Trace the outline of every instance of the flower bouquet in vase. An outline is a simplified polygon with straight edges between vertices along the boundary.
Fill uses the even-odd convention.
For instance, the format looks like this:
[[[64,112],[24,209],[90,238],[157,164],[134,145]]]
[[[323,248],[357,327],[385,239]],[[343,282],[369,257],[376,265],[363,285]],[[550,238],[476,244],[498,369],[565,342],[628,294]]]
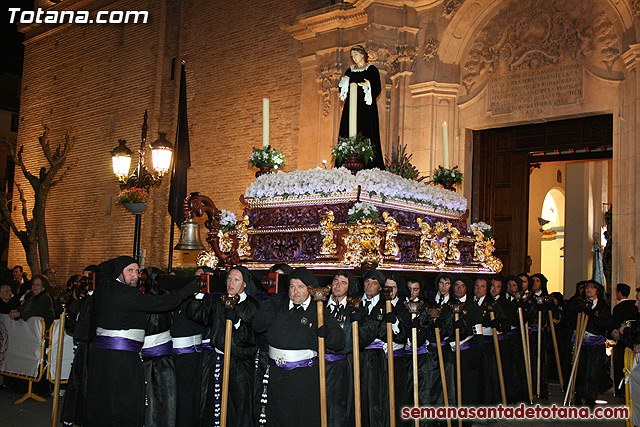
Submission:
[[[259,170],[255,173],[256,178],[262,175],[269,173],[274,169],[276,170],[282,167],[285,163],[283,154],[279,151],[268,146],[266,147],[258,148],[254,148],[248,162],[250,167],[257,167]]]
[[[122,204],[126,209],[135,214],[141,214],[146,209],[147,205],[147,200],[149,195],[147,191],[141,188],[137,187],[134,187],[122,190],[115,198],[115,202],[118,204]]]
[[[433,173],[432,183],[440,185],[446,189],[456,191],[454,185],[458,185],[462,183],[463,179],[463,174],[459,171],[458,166],[456,166],[450,169],[439,166]]]
[[[351,171],[353,175],[364,168],[374,157],[374,154],[370,139],[359,134],[353,137],[340,137],[332,149],[332,154],[335,160],[335,165],[340,165]]]

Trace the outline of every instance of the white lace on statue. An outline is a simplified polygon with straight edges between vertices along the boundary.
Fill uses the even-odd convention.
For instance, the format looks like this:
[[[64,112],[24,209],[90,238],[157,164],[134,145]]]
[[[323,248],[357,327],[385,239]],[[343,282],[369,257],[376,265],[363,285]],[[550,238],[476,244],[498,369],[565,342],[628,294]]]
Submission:
[[[350,80],[348,76],[343,76],[339,83],[340,93],[340,100],[343,101],[346,99],[349,89],[349,84]]]
[[[340,93],[340,100],[343,101],[346,99],[349,90],[349,86],[350,80],[348,76],[343,76],[339,83]],[[364,91],[364,100],[367,105],[372,105],[373,100],[370,85],[363,85],[362,87]],[[367,70],[371,64],[367,64],[367,66],[361,69],[357,69],[354,64],[350,68],[352,72],[361,72]]]

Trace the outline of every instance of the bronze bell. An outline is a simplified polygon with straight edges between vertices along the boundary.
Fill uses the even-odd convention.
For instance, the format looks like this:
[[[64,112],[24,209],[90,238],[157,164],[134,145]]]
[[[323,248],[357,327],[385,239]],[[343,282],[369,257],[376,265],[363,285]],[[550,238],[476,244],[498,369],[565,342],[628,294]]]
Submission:
[[[199,224],[191,218],[187,218],[181,225],[181,236],[179,242],[174,248],[175,250],[194,251],[196,250],[201,251],[206,250],[201,240]]]

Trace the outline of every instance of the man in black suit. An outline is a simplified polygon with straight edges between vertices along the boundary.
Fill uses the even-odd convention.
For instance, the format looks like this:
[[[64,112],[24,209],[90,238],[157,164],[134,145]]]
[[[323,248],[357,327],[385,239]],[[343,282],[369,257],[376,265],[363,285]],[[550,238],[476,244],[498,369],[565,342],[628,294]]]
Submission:
[[[630,292],[630,286],[624,283],[619,283],[616,287],[616,299],[618,302],[613,309],[614,329],[618,329],[624,324],[629,321],[633,321],[638,320],[639,315],[634,300],[628,299]],[[624,352],[625,346],[622,341],[618,341],[613,348],[614,389],[615,395],[624,399],[624,390],[621,386],[621,381],[624,377],[623,371],[624,361]]]

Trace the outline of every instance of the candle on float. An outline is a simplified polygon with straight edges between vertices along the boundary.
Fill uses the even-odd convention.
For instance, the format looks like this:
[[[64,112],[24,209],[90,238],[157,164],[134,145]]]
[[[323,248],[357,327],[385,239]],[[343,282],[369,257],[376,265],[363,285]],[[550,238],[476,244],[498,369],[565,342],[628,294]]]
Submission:
[[[444,122],[442,128],[443,138],[443,142],[444,164],[444,168],[449,168],[449,154],[448,133],[448,127],[446,122]]]
[[[269,99],[264,97],[263,102],[263,148],[267,148],[269,145],[269,123],[270,119],[269,104]]]
[[[349,100],[349,137],[355,137],[357,133],[357,83],[350,83]]]

